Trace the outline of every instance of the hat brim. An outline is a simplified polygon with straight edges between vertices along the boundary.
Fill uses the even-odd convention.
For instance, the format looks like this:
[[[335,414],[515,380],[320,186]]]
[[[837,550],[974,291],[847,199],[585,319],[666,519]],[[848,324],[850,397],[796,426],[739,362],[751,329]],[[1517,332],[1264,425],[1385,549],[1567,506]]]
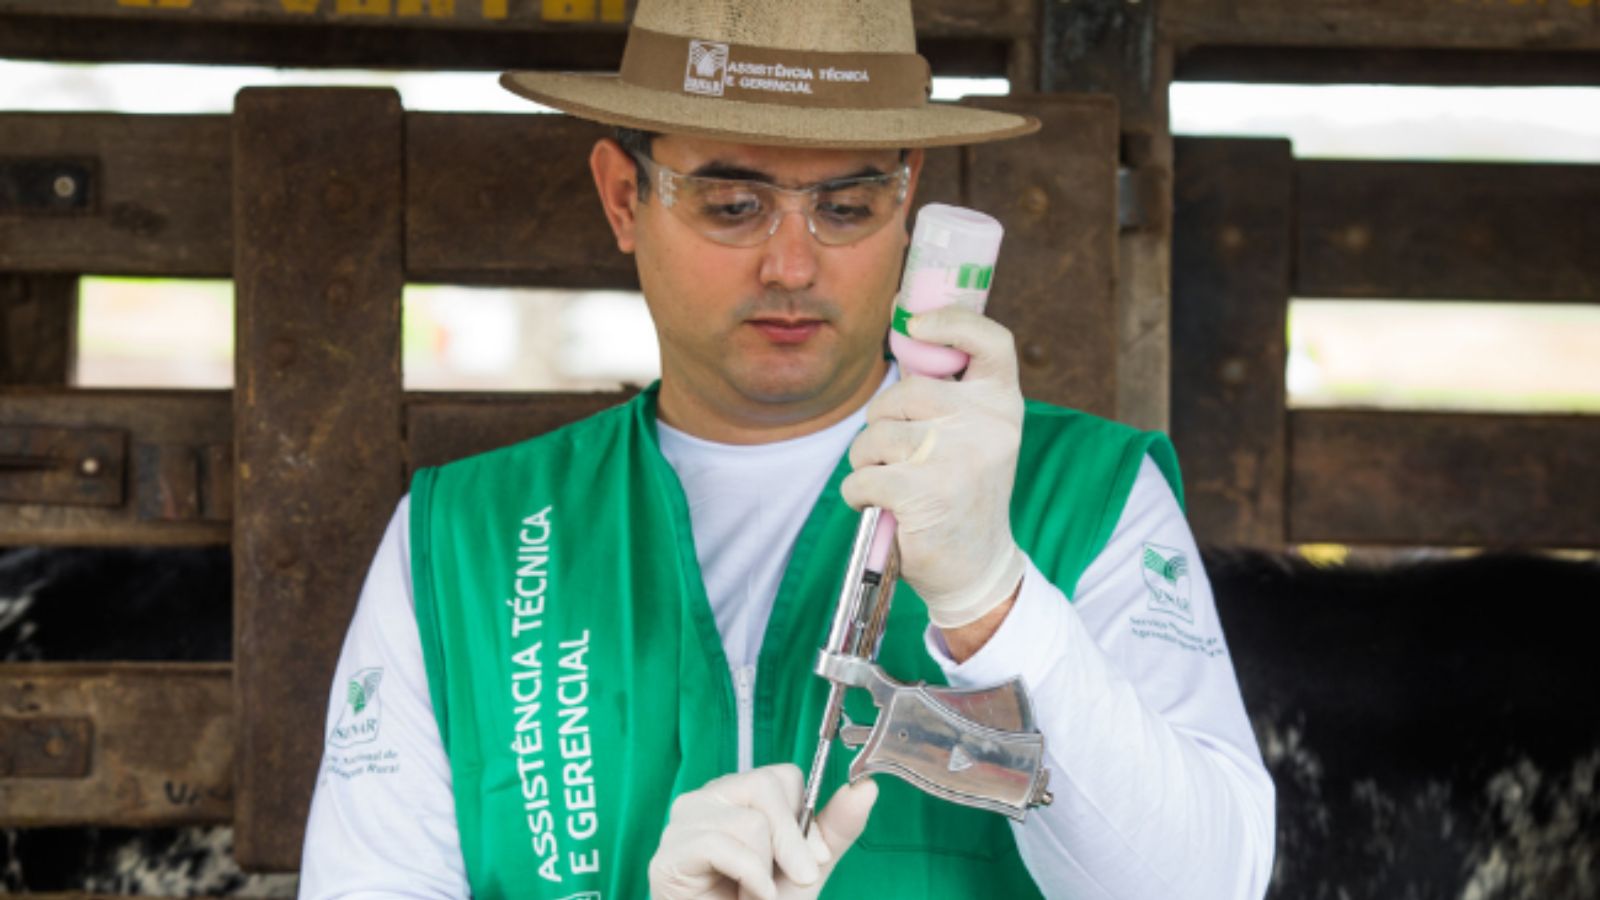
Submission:
[[[539,72],[509,72],[500,77],[502,86],[520,96],[583,118],[608,124],[664,133],[680,133],[758,145],[851,148],[901,148],[948,146],[992,142],[1037,132],[1041,123],[1033,117],[934,102],[917,109],[842,109],[755,103],[652,90],[623,82],[615,75]]]

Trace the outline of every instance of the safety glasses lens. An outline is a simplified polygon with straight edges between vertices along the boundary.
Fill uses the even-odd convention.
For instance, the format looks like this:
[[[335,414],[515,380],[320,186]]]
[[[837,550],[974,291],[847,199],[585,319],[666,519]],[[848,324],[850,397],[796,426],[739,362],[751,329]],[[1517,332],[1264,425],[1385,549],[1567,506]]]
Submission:
[[[717,242],[735,246],[754,246],[765,241],[774,229],[775,217],[785,212],[784,194],[799,194],[812,233],[824,244],[838,245],[856,242],[882,228],[891,218],[903,195],[903,173],[864,179],[800,191],[782,189],[759,182],[682,177],[674,180],[673,210],[700,233]]]

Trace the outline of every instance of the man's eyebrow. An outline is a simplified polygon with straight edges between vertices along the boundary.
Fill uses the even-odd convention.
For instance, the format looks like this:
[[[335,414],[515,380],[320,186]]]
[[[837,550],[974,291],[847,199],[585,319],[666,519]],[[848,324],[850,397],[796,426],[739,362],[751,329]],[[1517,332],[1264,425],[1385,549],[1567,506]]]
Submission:
[[[695,177],[744,180],[768,184],[777,184],[776,179],[769,173],[721,161],[712,160],[698,167],[689,174]],[[826,187],[856,179],[881,176],[886,173],[875,165],[866,165],[856,171],[827,179],[817,184]]]
[[[713,160],[698,167],[688,174],[696,177],[709,178],[745,180],[771,184],[775,183],[773,176],[768,173],[721,161]]]

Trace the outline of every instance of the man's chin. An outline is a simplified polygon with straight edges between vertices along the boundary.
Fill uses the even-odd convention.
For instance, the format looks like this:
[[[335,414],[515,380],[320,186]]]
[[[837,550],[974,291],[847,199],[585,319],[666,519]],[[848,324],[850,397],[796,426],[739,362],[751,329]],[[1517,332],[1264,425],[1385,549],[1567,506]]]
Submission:
[[[846,402],[861,389],[861,379],[871,377],[870,365],[865,371],[857,371],[854,367],[841,365],[839,360],[831,358],[813,358],[805,361],[791,358],[751,366],[741,371],[729,371],[731,385],[750,403],[768,408],[774,418],[809,417],[824,414],[837,404]]]
[[[740,394],[751,402],[777,409],[812,404],[828,392],[829,379],[821,373],[811,372],[779,373],[767,372],[753,373],[747,377],[737,379],[735,385]]]

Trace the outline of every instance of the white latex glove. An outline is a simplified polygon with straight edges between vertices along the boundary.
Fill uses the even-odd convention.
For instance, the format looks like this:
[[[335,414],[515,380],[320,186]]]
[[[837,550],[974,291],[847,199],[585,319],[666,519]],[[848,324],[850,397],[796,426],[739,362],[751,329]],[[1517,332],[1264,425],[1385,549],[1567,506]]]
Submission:
[[[855,509],[876,505],[895,513],[902,576],[925,601],[933,624],[952,629],[975,621],[1011,596],[1019,585],[1027,564],[1011,533],[1009,513],[1023,420],[1014,338],[1006,328],[981,315],[954,306],[915,315],[908,323],[909,334],[919,341],[950,346],[968,353],[972,359],[960,381],[935,380],[910,374],[881,393],[867,407],[868,426],[856,437],[848,455],[855,471],[842,482],[842,497]]]
[[[648,872],[653,900],[750,900],[809,900],[818,896],[833,867],[864,829],[878,792],[870,779],[840,789],[815,821],[808,837],[802,837],[797,820],[803,789],[803,776],[796,765],[780,764],[724,776],[677,798]]]

